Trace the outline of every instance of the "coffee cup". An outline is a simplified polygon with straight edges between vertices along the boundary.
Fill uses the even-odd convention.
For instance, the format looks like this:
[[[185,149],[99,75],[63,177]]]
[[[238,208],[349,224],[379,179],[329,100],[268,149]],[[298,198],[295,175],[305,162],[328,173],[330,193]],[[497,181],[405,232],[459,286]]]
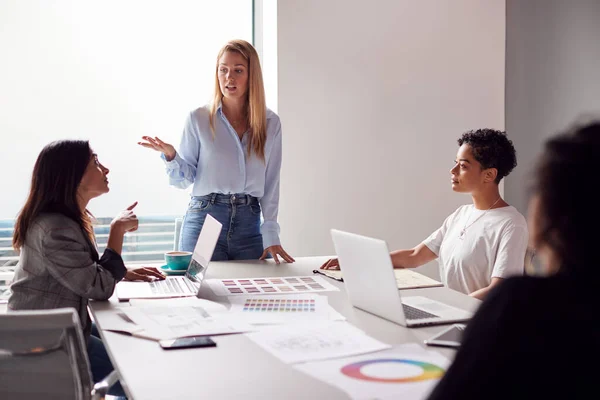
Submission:
[[[171,251],[164,254],[165,262],[167,267],[172,270],[186,270],[191,262],[192,256],[192,252],[176,251]]]

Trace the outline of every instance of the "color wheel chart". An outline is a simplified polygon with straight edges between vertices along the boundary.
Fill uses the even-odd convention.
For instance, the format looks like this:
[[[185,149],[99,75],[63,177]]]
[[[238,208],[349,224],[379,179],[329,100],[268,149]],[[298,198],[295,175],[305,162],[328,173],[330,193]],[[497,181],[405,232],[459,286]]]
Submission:
[[[445,371],[444,369],[436,365],[427,362],[405,359],[389,358],[391,359],[383,359],[367,360],[354,363],[345,366],[341,368],[342,374],[352,378],[366,381],[384,383],[403,383],[416,382],[433,379],[437,379],[442,377]],[[364,373],[360,370],[364,367],[386,363],[396,363],[414,366],[421,368],[423,372],[419,375],[394,377],[385,377],[371,376]]]
[[[362,355],[300,364],[295,365],[294,368],[306,374],[336,387],[345,392],[353,399],[426,399],[431,391],[448,368],[450,361],[438,352],[424,349],[414,343],[408,343],[390,349]]]
[[[322,277],[314,276],[294,276],[290,277],[278,277],[256,278],[232,279],[212,279],[206,280],[215,294],[221,296],[228,296],[268,294],[287,294],[310,293],[329,291],[339,291],[339,289],[328,282]]]

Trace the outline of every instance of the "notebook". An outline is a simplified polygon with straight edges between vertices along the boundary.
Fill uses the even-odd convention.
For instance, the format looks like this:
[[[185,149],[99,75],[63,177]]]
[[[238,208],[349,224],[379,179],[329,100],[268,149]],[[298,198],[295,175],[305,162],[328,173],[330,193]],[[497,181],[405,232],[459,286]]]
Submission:
[[[398,289],[411,289],[433,287],[440,287],[444,285],[440,282],[410,269],[394,269],[394,273]],[[329,270],[319,269],[312,272],[317,273],[339,281],[343,281],[342,270]]]

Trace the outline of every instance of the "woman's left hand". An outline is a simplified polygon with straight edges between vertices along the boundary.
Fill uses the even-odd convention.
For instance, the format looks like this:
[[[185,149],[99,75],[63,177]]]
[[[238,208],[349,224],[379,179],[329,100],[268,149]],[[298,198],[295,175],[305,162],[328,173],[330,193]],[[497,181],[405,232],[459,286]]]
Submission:
[[[123,280],[132,281],[145,281],[164,280],[165,276],[160,271],[153,267],[142,267],[144,268],[139,268],[131,270],[128,270]]]
[[[274,259],[276,263],[276,264],[280,264],[280,262],[278,256],[279,254],[286,262],[291,263],[296,261],[283,249],[281,245],[275,245],[269,247],[265,249],[261,257],[260,256],[260,260],[262,260],[266,259],[267,255],[270,253]]]

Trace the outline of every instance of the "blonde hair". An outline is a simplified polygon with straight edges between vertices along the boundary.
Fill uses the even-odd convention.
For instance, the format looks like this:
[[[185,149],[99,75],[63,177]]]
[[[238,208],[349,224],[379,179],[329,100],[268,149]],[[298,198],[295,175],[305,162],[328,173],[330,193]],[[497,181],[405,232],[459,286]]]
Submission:
[[[247,112],[247,125],[249,129],[250,140],[248,142],[248,155],[253,153],[260,159],[264,161],[264,149],[266,141],[266,104],[262,74],[259,57],[253,46],[249,43],[243,40],[230,40],[219,52],[217,58],[215,74],[215,89],[213,101],[210,108],[210,114],[209,118],[211,131],[215,136],[215,123],[214,121],[218,106],[222,102],[223,95],[220,88],[218,76],[219,61],[225,52],[229,51],[241,54],[248,63],[248,73]]]

